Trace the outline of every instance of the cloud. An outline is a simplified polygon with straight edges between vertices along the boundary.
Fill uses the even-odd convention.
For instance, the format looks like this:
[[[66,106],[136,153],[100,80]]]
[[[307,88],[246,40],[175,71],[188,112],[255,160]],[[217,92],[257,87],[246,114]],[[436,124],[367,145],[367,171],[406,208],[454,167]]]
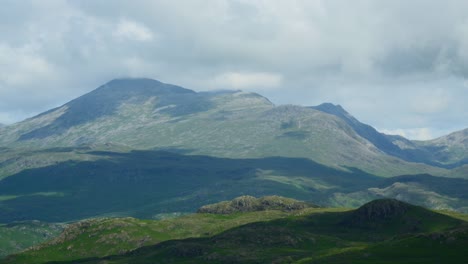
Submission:
[[[0,73],[0,79],[4,86],[10,87],[30,85],[35,84],[38,79],[46,78],[48,79],[53,78],[55,71],[54,66],[48,62],[48,61],[35,51],[34,47],[26,46],[15,48],[4,44],[0,44],[0,67],[3,69]],[[4,89],[0,92],[5,92]]]
[[[415,97],[413,102],[412,107],[416,112],[416,113],[429,114],[440,112],[444,110],[450,106],[451,99],[449,94],[441,88],[421,93],[419,97]]]
[[[211,87],[215,89],[225,88],[232,89],[263,89],[274,88],[280,86],[282,81],[282,76],[277,74],[260,72],[261,73],[248,73],[230,72],[226,72],[228,73],[223,73],[217,76],[213,79]]]
[[[404,0],[386,1],[356,0],[351,3],[335,0],[303,0],[279,1],[249,0],[136,1],[114,0],[111,5],[106,1],[5,0],[0,11],[0,115],[14,117],[7,119],[16,121],[64,103],[114,78],[129,76],[144,76],[198,90],[232,88],[260,92],[277,104],[288,103],[311,105],[329,101],[343,105],[348,111],[364,122],[386,129],[399,129],[430,128],[434,136],[448,129],[460,129],[468,126],[466,80],[468,76],[468,2],[452,0],[446,1]]]
[[[118,24],[114,32],[113,31],[113,35],[120,39],[124,39],[140,41],[149,41],[153,39],[153,34],[150,29],[143,25],[133,21],[125,19],[122,19]]]
[[[390,135],[399,135],[409,139],[416,140],[429,140],[434,138],[434,136],[430,128],[413,128],[409,129],[400,129],[390,130],[384,129],[379,132],[381,132]]]

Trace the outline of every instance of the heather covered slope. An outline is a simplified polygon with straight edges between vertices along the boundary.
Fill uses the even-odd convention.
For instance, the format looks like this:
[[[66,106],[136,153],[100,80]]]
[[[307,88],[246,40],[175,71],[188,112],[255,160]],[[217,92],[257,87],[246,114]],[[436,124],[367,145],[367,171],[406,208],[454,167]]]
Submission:
[[[390,199],[383,199],[370,202],[355,210],[347,211],[327,211],[327,209],[305,209],[265,221],[259,219],[250,224],[233,227],[223,232],[204,235],[198,238],[190,238],[179,240],[171,240],[148,246],[123,254],[100,258],[87,257],[80,260],[66,260],[54,263],[225,263],[437,263],[463,263],[467,260],[464,250],[468,244],[468,231],[466,222],[413,205]],[[63,251],[53,251],[54,246],[47,246],[35,252],[29,251],[9,258],[2,263],[40,263],[49,256],[49,260],[60,260],[59,256]],[[260,216],[268,212],[286,213],[279,211],[263,211],[229,215],[198,215],[199,219],[206,217],[213,223],[230,223],[230,219],[240,219],[241,215]],[[97,225],[83,230],[82,235],[76,236],[76,240],[69,240],[67,245],[80,248],[80,241],[96,230]],[[122,233],[117,230],[109,229],[111,233]],[[122,230],[126,230],[126,225],[120,225]],[[51,251],[44,251],[48,247]]]

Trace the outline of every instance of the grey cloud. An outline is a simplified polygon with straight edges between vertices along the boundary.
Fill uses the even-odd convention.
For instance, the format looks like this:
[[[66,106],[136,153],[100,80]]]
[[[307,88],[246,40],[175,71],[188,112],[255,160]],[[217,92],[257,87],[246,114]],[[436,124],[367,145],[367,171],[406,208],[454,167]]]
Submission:
[[[116,0],[112,1],[26,1],[3,1],[0,13],[0,102],[0,122],[10,122],[63,103],[102,84],[110,79],[127,76],[146,76],[200,90],[241,86],[247,90],[260,92],[278,103],[294,103],[308,105],[329,101],[341,104],[357,117],[382,129],[392,130],[428,127],[436,136],[449,129],[459,129],[467,126],[468,112],[464,102],[468,100],[468,94],[464,79],[468,73],[468,11],[468,1],[329,1],[250,1],[245,0],[137,1]],[[438,96],[444,96],[444,101],[438,102]],[[265,85],[258,85],[263,78]]]

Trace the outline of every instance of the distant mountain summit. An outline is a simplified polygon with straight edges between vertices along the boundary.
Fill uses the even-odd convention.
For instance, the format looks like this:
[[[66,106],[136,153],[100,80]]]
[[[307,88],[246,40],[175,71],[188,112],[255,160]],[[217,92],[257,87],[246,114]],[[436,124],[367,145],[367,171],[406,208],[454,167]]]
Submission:
[[[106,94],[107,91],[111,91],[115,93],[120,93],[120,95],[130,95],[128,94],[151,96],[151,95],[172,94],[179,94],[190,93],[194,94],[195,92],[191,90],[174,85],[170,84],[163,83],[159,81],[147,78],[124,78],[120,79],[116,79],[112,80],[100,87],[95,90],[88,95],[93,95],[93,93],[101,93]]]
[[[84,95],[61,106],[19,123],[3,128],[0,134],[0,147],[14,148],[18,147],[39,148],[64,147],[78,147],[98,145],[119,146],[130,149],[168,149],[188,153],[233,158],[253,158],[277,156],[307,158],[335,168],[350,169],[357,168],[366,172],[379,175],[392,175],[422,173],[445,175],[453,173],[449,170],[468,163],[466,132],[455,134],[448,138],[425,142],[414,142],[400,137],[381,134],[370,126],[360,122],[340,106],[328,103],[313,107],[305,107],[290,105],[275,106],[266,98],[258,94],[239,91],[200,92],[146,78],[130,78],[113,80]],[[463,174],[463,169],[456,172]]]
[[[173,97],[177,97],[177,99],[184,98],[196,95],[194,91],[177,86],[163,83],[155,80],[142,78],[134,79],[115,79],[103,85],[91,92],[71,101],[60,107],[47,112],[38,116],[39,117],[58,111],[64,111],[60,116],[47,125],[33,130],[20,136],[18,140],[43,139],[55,135],[59,135],[64,133],[69,129],[78,125],[88,123],[105,116],[110,116],[117,113],[120,106],[126,102],[137,103],[143,103],[149,98],[157,96],[163,100],[162,107],[171,103],[171,97],[175,101]]]
[[[430,145],[424,148],[424,144],[419,144],[400,136],[391,135],[387,135],[379,132],[374,128],[369,125],[360,122],[339,105],[335,105],[330,103],[325,103],[318,106],[310,107],[336,116],[344,121],[355,130],[357,134],[370,142],[380,150],[389,155],[411,162],[419,162],[439,167],[452,168],[460,165],[459,160],[450,160],[441,158],[443,154],[438,157],[434,155],[434,148]],[[468,142],[463,142],[464,146],[468,146]],[[466,135],[463,137],[468,141],[468,136]],[[467,163],[466,161],[461,163]]]

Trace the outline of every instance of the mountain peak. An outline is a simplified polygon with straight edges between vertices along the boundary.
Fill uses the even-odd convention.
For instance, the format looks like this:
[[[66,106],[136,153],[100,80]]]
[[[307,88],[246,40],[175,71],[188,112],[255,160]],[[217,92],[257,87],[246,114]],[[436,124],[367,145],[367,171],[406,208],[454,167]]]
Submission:
[[[321,105],[311,107],[311,108],[327,113],[343,118],[349,118],[347,119],[353,118],[341,105],[337,104],[336,105],[332,103],[326,102],[326,103],[319,104]]]
[[[159,81],[153,79],[147,78],[120,78],[118,79],[114,79],[101,86],[91,93],[96,92],[107,92],[111,91],[115,93],[116,92],[127,92],[133,94],[139,94],[143,93],[148,95],[171,94],[191,93],[195,93],[194,91],[174,85],[163,83]]]
[[[114,79],[92,91],[84,95],[69,102],[63,106],[49,111],[44,114],[46,114],[59,109],[63,109],[63,113],[50,124],[31,131],[20,136],[18,140],[42,139],[50,136],[64,133],[71,127],[90,122],[104,116],[109,116],[115,114],[120,106],[125,102],[142,103],[153,97],[158,97],[164,106],[173,103],[172,97],[179,97],[184,98],[184,96],[194,97],[198,94],[191,90],[180,87],[175,85],[167,84],[148,78],[123,78],[121,79]]]

